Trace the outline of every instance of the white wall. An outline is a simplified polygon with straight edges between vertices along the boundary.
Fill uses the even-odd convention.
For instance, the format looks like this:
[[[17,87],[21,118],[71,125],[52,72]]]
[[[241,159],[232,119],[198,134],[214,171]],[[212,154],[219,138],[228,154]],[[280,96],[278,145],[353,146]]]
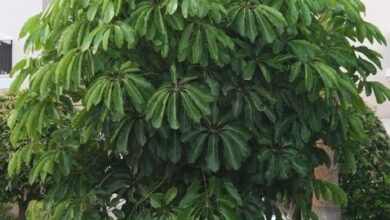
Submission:
[[[24,40],[18,40],[19,32],[25,22],[31,17],[41,12],[43,7],[42,0],[0,0],[0,33],[8,35],[14,38],[13,45],[13,64],[17,63],[24,55],[23,50],[24,44]],[[7,89],[11,83],[11,79],[7,76],[0,76],[0,90]]]
[[[0,33],[2,33],[11,36],[15,39],[14,43],[13,58],[14,63],[18,62],[23,56],[23,48],[24,42],[18,39],[19,32],[24,23],[31,17],[42,11],[42,0],[0,0]]]
[[[385,72],[388,72],[390,74],[390,16],[390,0],[363,0],[366,6],[366,20],[376,25],[382,31],[388,42],[389,46],[374,45],[372,48],[380,52],[384,56],[383,63],[383,70],[379,71],[377,75],[372,77],[372,80],[380,81],[386,85],[390,88],[390,78],[385,76]],[[376,104],[374,96],[367,99],[367,100],[377,111],[378,115],[382,118],[390,118],[390,102],[387,102],[381,105]]]
[[[43,9],[45,9],[47,7],[51,0],[43,0]]]

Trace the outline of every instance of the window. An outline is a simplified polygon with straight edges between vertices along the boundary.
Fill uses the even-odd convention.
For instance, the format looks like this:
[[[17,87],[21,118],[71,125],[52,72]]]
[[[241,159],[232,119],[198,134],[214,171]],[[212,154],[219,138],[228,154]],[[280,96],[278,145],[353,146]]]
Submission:
[[[10,71],[12,67],[12,40],[0,40],[0,74],[8,74]]]

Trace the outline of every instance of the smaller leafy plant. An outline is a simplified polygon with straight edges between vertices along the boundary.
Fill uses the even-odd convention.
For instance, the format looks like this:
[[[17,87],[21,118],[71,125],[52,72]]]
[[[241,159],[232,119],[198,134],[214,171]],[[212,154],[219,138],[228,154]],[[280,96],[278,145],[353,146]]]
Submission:
[[[28,151],[20,149],[31,142],[23,142],[13,147],[10,140],[11,136],[7,121],[13,110],[15,103],[15,97],[4,95],[0,97],[0,219],[3,220],[12,219],[12,217],[7,210],[10,209],[9,204],[17,204],[19,209],[19,219],[24,219],[25,215],[25,211],[30,201],[34,199],[41,199],[45,192],[45,184],[37,183],[30,185],[28,181],[30,177],[29,173],[32,169],[28,166],[23,164],[16,165],[18,166],[9,167],[9,163],[12,161],[19,161],[23,160],[28,161],[32,159],[32,152],[27,150]],[[25,157],[13,157],[18,151],[26,151]],[[17,171],[20,175],[11,177],[7,171]]]
[[[360,152],[356,154],[357,162],[354,168],[354,172],[344,172],[341,176],[340,180],[341,186],[347,194],[349,199],[348,205],[343,210],[343,215],[344,219],[358,220],[375,219],[387,219],[390,215],[390,139],[386,131],[381,122],[371,110],[367,110],[367,114],[360,116],[364,123],[364,127],[368,134],[371,140],[371,142],[363,147]],[[344,162],[344,171],[348,167],[346,159]],[[353,158],[348,160],[353,160]]]

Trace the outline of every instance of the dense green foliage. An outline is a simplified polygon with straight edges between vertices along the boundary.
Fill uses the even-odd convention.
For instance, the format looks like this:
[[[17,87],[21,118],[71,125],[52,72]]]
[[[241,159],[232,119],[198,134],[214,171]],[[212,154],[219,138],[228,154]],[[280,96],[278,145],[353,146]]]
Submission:
[[[8,97],[0,97],[0,150],[0,174],[1,172],[0,179],[0,202],[10,202],[7,188],[9,184],[9,178],[7,178],[7,163],[11,155],[10,155],[13,149],[9,142],[10,130],[7,125],[7,119],[13,107]]]
[[[11,206],[7,204],[0,203],[0,219],[5,220],[15,220],[18,218],[13,214],[12,214],[11,210]]]
[[[11,178],[7,173],[7,167],[13,153],[15,153],[18,149],[23,148],[25,143],[22,142],[14,147],[11,146],[10,139],[10,130],[7,124],[7,120],[13,109],[15,98],[7,95],[2,95],[0,98],[0,207],[0,219],[6,219],[11,217],[11,215],[7,215],[6,209],[8,208],[8,204],[18,204],[22,218],[28,205],[31,200],[40,199],[43,197],[45,190],[44,184],[36,183],[30,185],[27,178],[31,167],[20,164],[20,167],[15,167],[19,174],[18,176]],[[24,156],[28,157],[28,153]]]
[[[344,192],[337,186],[314,179],[313,168],[329,161],[328,156],[314,145],[317,140],[323,139],[335,149],[339,158],[352,157],[356,146],[341,146],[348,138],[359,144],[367,143],[361,119],[349,110],[364,111],[365,107],[359,93],[365,90],[367,94],[374,93],[380,103],[390,98],[390,91],[380,83],[367,81],[367,77],[375,73],[380,64],[380,54],[364,46],[353,46],[350,41],[386,43],[377,27],[361,19],[365,8],[359,0],[198,0],[54,0],[45,12],[30,19],[21,32],[21,37],[27,37],[26,51],[39,52],[39,56],[22,61],[13,68],[17,75],[11,89],[14,93],[29,76],[29,89],[18,98],[15,109],[8,122],[12,129],[11,144],[16,145],[27,140],[29,144],[20,149],[13,155],[8,171],[11,176],[18,175],[20,164],[32,166],[28,182],[53,182],[44,199],[30,206],[29,219],[95,219],[108,219],[107,207],[116,207],[123,198],[126,202],[121,209],[114,208],[113,212],[118,218],[136,219],[270,219],[272,215],[280,216],[275,200],[297,204],[306,218],[316,218],[310,210],[311,192],[341,204],[348,202]],[[349,166],[354,167],[354,160],[349,160]]]
[[[371,140],[370,144],[364,146],[359,153],[357,165],[355,173],[347,172],[342,174],[340,180],[341,185],[348,195],[349,200],[348,204],[343,211],[343,219],[359,220],[378,219],[387,219],[390,215],[390,139],[380,120],[369,110],[365,115],[362,115],[364,126]]]

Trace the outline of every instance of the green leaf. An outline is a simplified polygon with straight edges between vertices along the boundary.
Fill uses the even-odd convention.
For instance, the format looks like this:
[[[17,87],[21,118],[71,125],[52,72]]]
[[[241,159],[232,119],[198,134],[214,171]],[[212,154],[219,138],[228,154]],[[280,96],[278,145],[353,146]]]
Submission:
[[[267,67],[265,65],[261,64],[259,66],[262,74],[267,83],[270,83],[272,79],[271,80],[271,76],[269,72]]]
[[[278,30],[279,31],[285,27],[283,26],[287,26],[287,22],[284,17],[282,13],[272,7],[262,4],[263,5],[259,5],[258,7],[267,18]]]
[[[132,123],[129,123],[122,128],[120,133],[119,134],[116,146],[116,151],[121,154],[126,154],[128,151],[128,142],[130,130],[132,127]]]
[[[179,43],[178,49],[178,53],[177,58],[179,62],[183,62],[187,57],[189,53],[190,49],[190,45],[193,45],[191,44],[190,43],[190,38],[193,32],[194,25],[195,24],[191,23],[185,29],[181,36]]]
[[[314,80],[313,71],[312,67],[308,64],[305,64],[305,84],[307,91],[309,91],[313,88]]]
[[[87,17],[88,21],[92,22],[94,20],[100,5],[101,1],[95,1],[93,5],[92,3],[87,12]]]
[[[291,72],[289,78],[289,82],[293,82],[298,76],[301,72],[302,64],[301,62],[297,62],[293,64],[291,68]]]
[[[168,102],[167,113],[167,117],[169,124],[171,128],[176,130],[179,129],[180,126],[177,117],[177,94],[175,91],[170,97]]]
[[[84,52],[88,50],[89,49],[92,42],[95,36],[95,35],[92,34],[94,33],[89,33],[84,37],[81,47],[81,51]]]
[[[343,191],[344,190],[337,185],[329,182],[323,182],[324,185],[329,189],[332,194],[332,199],[335,203],[340,205],[344,207],[345,206],[347,205],[348,201],[348,199],[346,193]]]
[[[121,86],[120,86],[119,82],[115,82],[113,89],[113,93],[112,94],[113,98],[112,98],[114,106],[115,111],[120,114],[124,114],[123,99]]]
[[[147,106],[145,110],[145,119],[148,120],[152,119],[153,116],[159,104],[165,97],[165,96],[169,95],[167,90],[165,89],[161,89],[154,93],[153,95],[148,102]]]
[[[164,197],[164,201],[166,205],[172,202],[176,196],[178,192],[178,191],[176,187],[172,187],[165,193]]]
[[[76,50],[71,50],[59,61],[56,69],[54,75],[55,73],[55,80],[56,84],[58,84],[62,83],[66,85],[67,79],[68,68],[70,63],[75,56],[76,54]],[[41,70],[42,72],[42,69]]]
[[[169,26],[174,30],[182,31],[184,28],[184,22],[183,18],[179,15],[177,14],[173,14],[175,15],[169,16],[164,17],[165,21],[167,24],[167,26]]]
[[[220,167],[219,154],[219,146],[218,146],[220,138],[219,137],[219,136],[212,134],[214,135],[210,135],[208,139],[208,146],[205,158],[206,160],[207,165],[208,169],[214,172],[218,171]]]
[[[219,60],[219,51],[217,43],[217,37],[212,33],[214,32],[206,30],[205,32],[206,38],[208,45],[208,49],[212,59],[217,60]]]
[[[128,43],[128,47],[132,47],[135,41],[135,33],[134,29],[130,26],[126,25],[121,25],[120,27],[123,32],[125,41]]]
[[[107,3],[107,7],[103,7],[103,20],[105,23],[109,23],[113,18],[115,15],[115,10],[114,3],[112,1],[109,1],[108,5]]]
[[[166,12],[171,15],[175,13],[178,7],[178,0],[168,0],[168,3],[166,7]]]
[[[72,164],[71,160],[68,155],[64,152],[61,152],[60,166],[62,171],[62,173],[64,176],[68,176],[70,173]]]
[[[112,213],[115,215],[116,219],[125,219],[126,216],[124,211],[118,209],[114,209],[113,211],[112,209]]]
[[[43,167],[43,171],[44,171],[52,175],[54,172],[55,158],[51,156],[50,158],[49,156],[49,158]]]
[[[264,150],[261,154],[260,153],[257,157],[259,161],[259,162],[263,162],[269,159],[273,153],[271,149],[268,149]]]
[[[206,134],[201,134],[200,136],[196,138],[195,142],[192,144],[188,153],[188,162],[191,163],[195,163],[195,162],[199,157],[203,150],[203,146],[206,139],[208,135]]]
[[[170,69],[170,74],[172,82],[176,85],[178,82],[178,75],[177,70],[175,65],[172,65]]]
[[[246,32],[246,36],[250,39],[252,43],[254,43],[257,36],[258,35],[256,26],[255,22],[255,18],[254,14],[252,10],[247,10],[246,17],[246,29],[245,27]]]
[[[154,208],[161,208],[163,204],[164,200],[164,195],[160,193],[155,193],[151,195],[150,196],[150,205]]]
[[[189,86],[188,89],[185,90],[185,92],[192,101],[196,106],[202,113],[202,114],[206,115],[210,115],[211,113],[209,105],[207,102],[207,99],[206,101],[200,97],[198,97],[195,93],[194,94],[190,88],[193,86]]]
[[[18,168],[16,168],[20,166],[19,163],[21,163],[20,158],[19,160],[20,156],[18,154],[18,152],[17,152],[12,155],[10,161],[9,159],[7,170],[8,174],[10,177],[14,177],[15,175],[19,173]]]
[[[307,174],[307,170],[304,163],[303,162],[301,158],[289,158],[290,161],[292,165],[292,167],[298,174],[302,176],[306,176]]]
[[[181,95],[184,107],[185,110],[189,118],[191,118],[194,122],[199,123],[201,118],[201,115],[199,111],[195,106],[193,102],[188,96],[187,94],[182,92]]]
[[[381,54],[364,46],[359,46],[361,47],[356,47],[355,49],[366,56],[368,59],[377,65],[378,68],[382,69],[381,59],[383,58]]]
[[[297,21],[299,17],[299,12],[297,6],[297,0],[289,0],[287,1],[288,7],[288,12],[286,17],[290,23],[295,24]]]
[[[344,156],[345,160],[346,169],[350,171],[354,174],[357,172],[357,165],[356,160],[354,155],[350,150],[346,149],[344,152]]]
[[[41,19],[41,15],[43,14],[38,14],[28,19],[27,21],[23,26],[19,34],[19,38],[21,39],[25,37],[28,33],[32,33],[36,28],[38,26]]]
[[[10,71],[10,76],[12,76],[16,73],[22,70],[27,66],[27,61],[28,63],[27,59],[22,59],[13,66],[11,72]]]
[[[314,67],[317,71],[322,79],[326,87],[330,88],[334,87],[338,87],[339,85],[338,81],[337,74],[336,70],[323,63],[319,62],[315,62]]]
[[[32,185],[36,180],[41,173],[42,171],[43,166],[47,163],[46,162],[49,158],[50,157],[46,157],[42,156],[44,157],[40,157],[38,161],[34,165],[31,171],[30,172],[28,179],[29,184]]]
[[[244,65],[243,74],[244,81],[245,80],[251,80],[255,72],[257,64],[255,61],[249,61],[248,63]]]
[[[74,23],[66,29],[60,39],[60,46],[59,50],[60,50],[62,54],[64,54],[69,51],[71,47],[71,43],[74,42],[75,34],[79,31],[80,25],[79,23]]]
[[[311,24],[312,21],[311,12],[308,6],[304,0],[299,0],[300,5],[301,9],[302,19],[303,23],[307,26]]]
[[[272,182],[274,178],[276,175],[275,164],[276,164],[275,160],[276,160],[274,155],[272,153],[268,161],[268,169],[266,170],[265,177],[268,182]]]
[[[263,38],[264,38],[265,42],[270,43],[271,43],[275,40],[276,36],[276,34],[270,24],[261,13],[261,10],[256,10],[254,11],[257,18],[257,23],[258,25]]]
[[[227,191],[237,202],[240,206],[243,204],[242,198],[241,197],[237,189],[233,184],[232,182],[228,181],[224,181],[224,187]]]
[[[381,83],[377,82],[369,82],[369,84],[372,88],[374,91],[374,93],[378,103],[382,103],[386,101],[387,100],[385,99],[390,100],[390,89],[386,87],[386,86]]]
[[[167,35],[167,31],[166,28],[161,12],[160,8],[158,8],[155,10],[155,14],[154,16],[157,27],[161,33],[163,35]]]
[[[115,26],[114,29],[115,39],[115,43],[118,48],[122,48],[124,41],[124,34],[122,30],[119,26]]]
[[[223,219],[230,220],[238,220],[240,219],[238,215],[231,209],[225,206],[220,206],[219,209],[220,214],[225,218]]]
[[[186,208],[190,208],[194,206],[194,205],[198,200],[201,196],[202,195],[198,193],[201,187],[198,181],[193,181],[189,187],[188,186],[187,191],[183,199],[180,201],[179,206],[180,209]]]
[[[12,94],[16,94],[18,93],[29,74],[29,72],[28,71],[24,71],[20,73],[16,76],[16,77],[12,82],[11,87],[10,85],[9,92]]]
[[[135,136],[138,142],[141,146],[144,146],[146,144],[147,140],[147,139],[144,128],[144,121],[138,121],[135,125]]]
[[[174,134],[172,138],[173,143],[169,146],[168,155],[169,160],[173,163],[175,164],[181,159],[182,149],[181,144],[180,146],[180,141],[177,135],[178,134]]]
[[[73,70],[76,68],[75,65],[77,57],[78,56],[74,56],[69,63],[67,68],[66,75],[65,89],[69,89],[71,87],[72,79],[73,78],[72,75],[73,75],[75,71]]]
[[[145,101],[141,93],[137,87],[133,82],[129,80],[125,80],[124,83],[124,88],[126,89],[127,93],[131,98],[132,102],[138,104],[144,104]]]
[[[157,105],[153,114],[152,122],[152,126],[155,128],[159,128],[161,127],[165,111],[168,99],[171,96],[167,93],[164,93],[164,95],[160,96],[158,100],[157,101]]]
[[[242,111],[243,104],[242,101],[242,95],[240,95],[238,94],[236,98],[232,101],[232,111],[234,115],[235,118],[239,117],[239,116]]]
[[[117,15],[121,12],[122,0],[116,0],[114,1],[115,15]]]
[[[96,105],[100,103],[102,98],[103,93],[107,84],[107,81],[101,80],[99,80],[93,85],[87,93],[85,100],[86,105],[86,109],[88,110],[94,105]]]
[[[194,85],[191,85],[187,87],[186,90],[191,92],[192,93],[197,97],[198,97],[199,101],[206,102],[204,103],[209,103],[214,101],[214,97],[206,90]]]
[[[245,30],[246,25],[245,24],[245,19],[247,10],[245,9],[241,9],[243,10],[240,10],[235,18],[235,26],[238,32],[241,36],[245,36],[246,31]]]
[[[103,36],[106,30],[103,26],[101,26],[96,29],[96,34],[93,40],[93,45],[92,49],[93,55],[94,53],[95,55],[98,50],[103,39]]]
[[[300,61],[305,63],[312,60],[316,57],[317,52],[321,51],[320,50],[319,47],[305,40],[294,40],[290,42],[289,41],[289,45],[292,50],[297,57],[298,57]]]
[[[192,54],[193,62],[195,63],[199,63],[202,57],[203,53],[203,36],[200,28],[199,28],[196,35],[195,40],[193,43],[192,50]]]
[[[233,143],[235,142],[228,136],[224,134],[221,135],[224,145],[224,157],[226,162],[229,166],[235,170],[237,170],[240,168],[241,164],[241,158],[240,147]]]

